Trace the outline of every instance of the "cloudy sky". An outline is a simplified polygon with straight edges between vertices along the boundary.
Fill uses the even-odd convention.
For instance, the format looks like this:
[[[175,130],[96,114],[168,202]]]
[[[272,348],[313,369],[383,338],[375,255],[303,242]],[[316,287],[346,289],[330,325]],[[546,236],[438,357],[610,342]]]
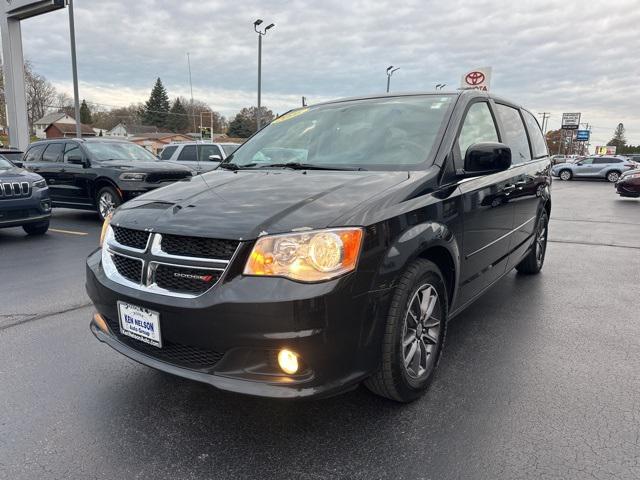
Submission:
[[[629,143],[640,144],[640,37],[640,7],[637,0],[593,0],[578,2],[535,0],[414,1],[354,0],[238,0],[234,2],[218,0],[75,0],[81,98],[114,107],[145,100],[156,77],[160,75],[171,96],[189,94],[186,52],[191,54],[194,94],[228,117],[242,107],[255,104],[257,40],[252,24],[257,17],[276,24],[263,41],[263,103],[279,113],[299,105],[302,94],[311,102],[383,91],[386,86],[385,68],[389,65],[400,66],[392,81],[393,91],[432,90],[438,82],[457,89],[462,72],[478,66],[493,66],[492,91],[522,104],[535,112],[551,112],[550,128],[558,128],[562,112],[582,112],[582,120],[593,125],[593,145],[608,141],[617,123],[624,122]],[[24,56],[60,89],[72,93],[67,14],[64,10],[23,22]]]

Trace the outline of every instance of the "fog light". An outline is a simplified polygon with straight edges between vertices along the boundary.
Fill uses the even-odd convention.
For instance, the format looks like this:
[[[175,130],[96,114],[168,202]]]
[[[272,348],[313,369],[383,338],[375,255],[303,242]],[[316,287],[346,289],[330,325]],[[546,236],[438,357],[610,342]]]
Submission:
[[[295,353],[291,351],[286,349],[281,349],[278,354],[278,361],[279,365],[283,372],[290,375],[294,374],[298,371],[299,367],[298,357]]]
[[[94,313],[94,321],[99,328],[105,333],[109,333],[107,325],[104,319],[100,314],[96,313],[95,315]]]
[[[51,203],[48,201],[42,201],[41,204],[42,209],[46,212],[52,211],[51,210]]]

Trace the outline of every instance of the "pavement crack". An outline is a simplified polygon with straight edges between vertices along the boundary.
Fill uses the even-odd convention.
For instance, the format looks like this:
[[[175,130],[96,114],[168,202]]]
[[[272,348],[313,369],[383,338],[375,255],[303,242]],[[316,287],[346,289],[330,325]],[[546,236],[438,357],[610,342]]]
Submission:
[[[638,250],[640,250],[640,246],[625,245],[621,245],[608,243],[603,243],[582,241],[560,240],[555,240],[549,239],[548,242],[551,243],[558,243],[578,245],[597,246],[611,247]]]
[[[49,312],[45,312],[40,314],[28,314],[6,315],[0,315],[0,318],[5,317],[21,317],[12,322],[5,325],[0,325],[0,331],[16,326],[24,324],[32,321],[39,320],[52,316],[71,312],[85,308],[93,304],[90,302],[86,302],[79,305],[72,306],[58,311]]]

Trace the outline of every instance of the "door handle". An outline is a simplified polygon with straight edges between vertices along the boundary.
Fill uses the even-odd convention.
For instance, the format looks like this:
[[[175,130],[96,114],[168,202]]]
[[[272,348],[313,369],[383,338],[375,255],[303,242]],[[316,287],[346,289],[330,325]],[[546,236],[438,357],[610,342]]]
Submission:
[[[521,190],[525,185],[526,187],[527,182],[525,181],[517,181],[515,185],[517,188]]]
[[[516,188],[516,186],[514,185],[506,185],[502,190],[502,192],[507,193],[514,191]]]

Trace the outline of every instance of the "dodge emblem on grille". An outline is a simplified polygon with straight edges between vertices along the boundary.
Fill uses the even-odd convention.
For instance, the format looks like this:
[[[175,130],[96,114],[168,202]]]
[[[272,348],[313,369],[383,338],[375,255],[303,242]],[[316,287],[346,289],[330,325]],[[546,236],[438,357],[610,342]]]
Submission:
[[[205,282],[209,282],[213,279],[213,275],[198,275],[178,272],[174,272],[172,276],[179,278],[183,278],[203,281]]]

